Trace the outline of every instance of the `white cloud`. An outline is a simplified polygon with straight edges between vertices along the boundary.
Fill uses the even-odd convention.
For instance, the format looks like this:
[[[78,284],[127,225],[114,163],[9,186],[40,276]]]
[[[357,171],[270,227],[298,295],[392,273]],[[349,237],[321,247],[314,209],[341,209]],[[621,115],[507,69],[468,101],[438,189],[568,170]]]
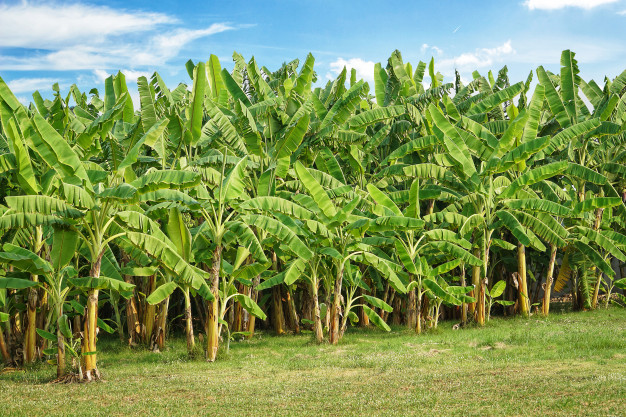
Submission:
[[[576,7],[588,10],[605,4],[616,3],[619,0],[526,0],[523,4],[531,10],[537,9],[546,10],[554,10],[569,7]]]
[[[124,69],[120,71],[124,74],[127,84],[135,84],[139,77],[143,76],[149,79],[152,75],[148,72]],[[97,69],[92,72],[98,82],[102,82],[111,75],[115,75],[117,72],[114,74],[102,69]]]
[[[81,4],[34,4],[26,1],[18,4],[0,6],[0,48],[22,48],[28,50],[19,56],[6,55],[0,57],[0,70],[86,70],[127,68],[130,64],[134,69],[162,65],[178,55],[182,49],[192,41],[226,31],[251,25],[236,26],[224,23],[215,23],[205,28],[193,29],[174,27],[178,20],[165,14],[139,11],[114,10],[107,7]]]
[[[349,72],[351,68],[355,68],[357,75],[357,79],[362,79],[369,82],[374,82],[374,69],[375,63],[372,61],[366,61],[360,58],[354,58],[347,60],[339,58],[330,64],[330,70],[336,77],[343,69],[345,66]],[[327,74],[327,78],[332,78],[332,74]]]
[[[429,51],[433,51],[437,56],[441,56],[443,54],[443,50],[436,46],[427,44],[427,43],[422,44],[422,45],[420,50],[423,55]]]
[[[199,30],[178,30],[173,32],[170,40],[167,35],[158,35],[149,39],[126,43],[119,43],[112,39],[99,46],[74,46],[45,53],[34,51],[31,55],[23,57],[0,56],[0,69],[11,70],[92,70],[96,68],[118,68],[127,66],[131,63],[136,67],[141,67],[162,65],[179,54],[181,50],[187,43],[200,38],[235,28],[221,24],[214,24],[207,28]]]
[[[171,23],[175,23],[176,19],[160,13],[152,13],[137,11],[117,11],[107,7],[82,4],[42,4],[25,1],[21,3],[0,5],[0,46],[5,47],[38,48],[55,49],[72,45],[91,45],[101,43],[109,37],[141,32],[153,29],[158,25]]]
[[[622,11],[617,12],[618,15],[626,15],[626,10],[622,10]]]
[[[510,56],[516,52],[512,45],[511,40],[508,41],[494,48],[484,48],[478,49],[473,52],[467,52],[451,59],[442,60],[440,64],[444,67],[452,67],[460,69],[475,69],[490,66],[499,61],[504,57]]]
[[[97,69],[93,71],[93,73],[97,81],[102,82],[112,74],[111,74],[105,70],[99,69]]]
[[[136,83],[138,78],[142,76],[146,77],[149,80],[152,74],[148,72],[138,71],[136,71],[126,69],[121,71],[124,75],[127,83]]]
[[[191,41],[225,31],[235,29],[231,26],[223,23],[216,23],[204,29],[192,30],[179,29],[172,33],[156,36],[152,42],[155,50],[163,54],[167,55],[175,51],[176,53],[185,45]]]
[[[36,90],[40,90],[51,89],[52,85],[58,81],[50,78],[19,78],[8,82],[7,84],[9,88],[14,94],[25,93],[25,92],[30,93],[34,92]]]

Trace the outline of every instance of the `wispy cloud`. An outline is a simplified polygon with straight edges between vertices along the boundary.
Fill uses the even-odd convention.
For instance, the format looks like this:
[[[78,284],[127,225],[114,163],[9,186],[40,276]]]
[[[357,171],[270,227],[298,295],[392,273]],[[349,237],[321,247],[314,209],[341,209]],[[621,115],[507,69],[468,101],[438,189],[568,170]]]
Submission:
[[[554,10],[569,7],[575,7],[589,10],[590,9],[607,4],[614,3],[620,0],[526,0],[523,4],[531,10],[537,9],[544,10]]]
[[[33,92],[36,90],[49,90],[52,86],[57,80],[50,78],[19,78],[8,82],[7,84],[10,89],[13,93],[18,94],[28,92],[28,93]]]
[[[440,48],[436,46],[427,44],[428,43],[423,43],[420,49],[420,50],[423,55],[429,51],[435,52],[434,53],[438,56],[444,55],[443,54],[443,50]]]
[[[215,23],[206,28],[197,30],[179,29],[167,34],[155,36],[151,41],[150,47],[148,51],[135,57],[140,63],[145,61],[146,65],[151,64],[156,60],[166,60],[177,55],[180,50],[186,45],[195,40],[223,32],[236,29],[235,26],[223,23]]]
[[[144,71],[137,71],[125,69],[120,70],[124,75],[127,84],[135,84],[138,78],[142,76],[150,78],[152,74],[148,72]],[[115,75],[114,73],[101,69],[97,69],[92,72],[97,82],[102,82],[111,75]]]
[[[366,61],[360,58],[354,58],[346,60],[342,58],[339,58],[330,64],[331,73],[327,73],[327,78],[333,78],[332,73],[336,77],[343,69],[345,66],[350,72],[350,69],[355,68],[357,75],[357,79],[362,79],[369,82],[374,82],[374,69],[375,63],[372,61]]]
[[[215,23],[205,28],[191,29],[176,27],[178,20],[165,14],[139,11],[114,10],[107,7],[81,4],[44,4],[24,2],[18,4],[0,6],[0,47],[25,49],[19,56],[11,55],[0,56],[0,70],[79,70],[114,69],[131,65],[135,68],[162,65],[178,55],[185,46],[198,39],[250,25],[239,26],[226,23]]]
[[[485,48],[477,49],[473,52],[469,52],[463,53],[453,58],[440,61],[442,67],[453,67],[461,70],[476,69],[490,66],[499,61],[505,57],[515,54],[515,50],[510,39],[503,44],[493,48]]]
[[[0,5],[0,46],[45,49],[57,49],[67,47],[71,45],[93,45],[105,42],[112,36],[118,36],[151,30],[160,25],[176,23],[176,19],[165,14],[136,11],[131,12],[114,10],[105,6],[96,6],[84,4],[42,4],[25,1],[21,3]]]

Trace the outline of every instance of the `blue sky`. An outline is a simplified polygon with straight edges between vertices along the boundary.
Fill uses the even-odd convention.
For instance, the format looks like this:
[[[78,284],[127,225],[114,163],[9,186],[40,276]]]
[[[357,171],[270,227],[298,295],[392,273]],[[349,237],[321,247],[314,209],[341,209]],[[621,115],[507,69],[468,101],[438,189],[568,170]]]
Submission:
[[[626,0],[565,0],[471,1],[465,0],[415,1],[291,1],[285,0],[245,1],[192,1],[182,2],[167,0],[139,1],[0,1],[0,75],[23,102],[30,101],[34,89],[48,97],[52,83],[58,82],[64,92],[75,82],[82,90],[101,88],[107,75],[121,70],[126,73],[130,89],[136,89],[136,77],[158,71],[172,89],[180,82],[190,83],[184,64],[189,59],[206,61],[211,53],[217,55],[225,67],[232,68],[232,52],[237,51],[247,59],[254,55],[259,63],[273,70],[296,57],[303,61],[309,51],[316,56],[315,68],[320,83],[335,77],[344,65],[355,68],[362,79],[372,82],[374,62],[385,63],[393,49],[401,50],[405,62],[427,61],[434,56],[437,69],[450,81],[456,67],[467,80],[475,69],[483,73],[508,65],[512,81],[525,80],[530,70],[540,65],[557,72],[561,49],[576,51],[582,77],[602,83],[605,75],[613,78],[626,68]]]

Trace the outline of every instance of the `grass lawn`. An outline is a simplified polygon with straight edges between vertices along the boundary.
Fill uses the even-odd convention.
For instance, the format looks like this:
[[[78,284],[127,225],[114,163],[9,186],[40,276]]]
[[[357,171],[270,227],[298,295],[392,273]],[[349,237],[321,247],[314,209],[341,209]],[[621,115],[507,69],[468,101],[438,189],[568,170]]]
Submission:
[[[55,374],[54,366],[42,365],[28,371],[0,373],[0,416],[7,416],[100,416],[147,415],[154,416],[187,415],[233,416],[248,415],[399,415],[476,416],[495,415],[626,415],[626,309],[615,309],[575,313],[556,313],[548,319],[494,319],[484,328],[453,330],[450,322],[440,324],[440,329],[418,336],[399,328],[388,334],[378,330],[350,329],[339,346],[315,345],[309,335],[275,337],[262,333],[250,341],[232,343],[229,355],[222,352],[216,363],[187,359],[184,338],[172,339],[166,352],[156,353],[125,347],[113,339],[99,341],[99,367],[105,377],[105,382],[65,385],[47,384]]]

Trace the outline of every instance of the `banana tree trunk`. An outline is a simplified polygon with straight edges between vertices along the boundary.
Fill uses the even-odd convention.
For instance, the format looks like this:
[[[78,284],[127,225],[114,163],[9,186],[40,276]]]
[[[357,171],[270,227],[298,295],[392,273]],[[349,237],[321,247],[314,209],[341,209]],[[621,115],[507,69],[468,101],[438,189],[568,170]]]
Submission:
[[[485,280],[481,280],[478,289],[477,300],[476,317],[476,321],[480,326],[484,326],[485,322],[486,311],[486,307],[485,303],[486,299],[486,285]]]
[[[36,345],[37,312],[36,312],[38,300],[38,293],[36,288],[31,287],[28,292],[27,307],[27,324],[24,342],[24,363],[31,363],[35,361]],[[33,275],[33,280],[37,282],[37,277]]]
[[[417,316],[416,305],[416,289],[414,288],[408,292],[407,303],[406,315],[407,325],[409,329],[415,329]]]
[[[547,272],[542,309],[542,311],[544,316],[548,316],[549,312],[552,286],[553,280],[554,269],[557,251],[557,247],[555,245],[551,245],[551,254]]]
[[[477,308],[479,297],[479,289],[480,283],[481,267],[473,265],[472,270],[472,281],[473,289],[470,294],[470,295],[478,301],[469,304],[469,312],[473,315],[474,319],[478,322],[477,313]],[[474,251],[474,255],[477,257],[480,257],[480,251],[477,247]]]
[[[144,312],[144,342],[147,346],[151,347],[155,320],[156,310],[156,306],[148,303],[146,300],[145,304],[146,304]],[[146,298],[150,295],[155,291],[156,287],[156,273],[149,277],[148,289],[146,293]]]
[[[73,329],[75,334],[80,331],[80,330],[83,326],[82,324],[82,320],[83,316],[78,314],[76,314],[73,319]],[[78,294],[75,296],[75,300],[78,304],[80,302],[80,298]]]
[[[491,234],[486,232],[483,236],[482,250],[481,248],[480,253],[483,263],[478,271],[474,271],[473,281],[478,280],[478,287],[476,308],[475,313],[476,321],[480,326],[484,326],[486,315],[486,294],[488,282],[488,275],[489,251],[490,247],[489,242],[491,238]]]
[[[140,326],[137,303],[134,291],[133,293],[126,301],[126,314],[128,333],[129,337],[128,342],[131,346],[139,343],[139,341],[141,330],[141,324]],[[124,275],[125,282],[129,283],[133,283],[132,278],[128,275]],[[128,261],[128,257],[125,253],[123,256],[123,264],[126,265]]]
[[[311,284],[311,289],[312,299],[314,307],[314,331],[316,342],[319,343],[323,342],[323,333],[320,308],[318,294],[318,284],[319,283],[315,282]]]
[[[401,314],[403,305],[402,299],[398,296],[397,295],[394,299],[393,309],[392,316],[392,324],[396,325],[400,325],[402,322],[402,318]]]
[[[525,246],[518,242],[518,264],[519,286],[519,298],[520,312],[524,317],[528,317],[530,312],[528,292],[527,284],[526,263]]]
[[[290,327],[296,335],[300,333],[299,318],[297,311],[295,302],[292,290],[288,287],[285,295],[286,297],[286,302],[288,309],[287,309]]]
[[[359,310],[359,323],[360,327],[369,327],[370,323],[369,317],[366,313],[364,308],[360,305],[358,312]],[[366,293],[366,291],[360,287],[359,291],[359,295],[367,294]]]
[[[281,335],[285,333],[284,326],[284,315],[282,305],[281,289],[279,284],[276,286],[272,287],[273,321],[274,328],[276,335]]]
[[[60,325],[63,314],[63,308],[61,304],[58,311],[57,330],[57,378],[62,378],[65,374],[66,365],[65,348],[65,342],[64,337],[61,331],[61,327]]]
[[[281,288],[280,283],[279,285],[272,287],[272,319],[274,330],[277,335],[281,335],[285,333],[285,321],[282,303]],[[275,272],[280,272],[279,267],[277,255],[275,252],[272,252],[272,267]]]
[[[169,302],[170,297],[168,295],[160,304],[160,310],[158,316],[157,322],[157,326],[155,329],[155,334],[154,336],[156,348],[160,351],[164,351],[165,345],[166,331]]]
[[[133,295],[126,302],[126,311],[127,325],[129,336],[128,341],[130,346],[137,344],[139,340],[141,329],[141,325],[140,325],[135,296]]]
[[[344,314],[341,319],[341,324],[339,330],[339,335],[338,339],[344,338],[343,337],[343,336],[347,328],[348,317],[347,314]]]
[[[242,328],[243,322],[243,309],[241,303],[235,302],[232,307],[233,309],[233,323],[231,327],[232,332],[238,332],[242,331],[243,327]],[[238,292],[247,295],[246,291],[247,287],[242,284],[238,284]]]
[[[216,360],[219,343],[219,278],[221,262],[222,247],[219,244],[214,250],[210,272],[210,284],[211,291],[214,297],[214,300],[208,302],[207,328],[207,360],[211,362]]]
[[[481,281],[480,277],[481,271],[481,266],[472,266],[472,281],[473,289],[470,295],[477,300],[476,302],[470,303],[469,306],[470,313],[473,315],[476,322],[479,322],[478,317],[478,310],[480,295],[479,296],[480,291]],[[475,254],[478,255],[478,252]]]
[[[323,327],[327,332],[329,328],[330,330],[330,313],[331,299],[332,293],[330,292],[325,292],[323,305],[326,307],[325,314],[322,320],[323,320]],[[321,310],[321,306],[320,304],[320,308]]]
[[[98,310],[98,303],[99,289],[93,289],[89,291],[87,305],[86,316],[84,320],[83,347],[82,346],[83,356],[84,379],[88,381],[100,378],[100,374],[97,368],[96,351],[96,342]],[[104,251],[103,251],[91,266],[90,276],[96,278],[100,277],[101,262]]]
[[[2,327],[1,323],[0,325],[0,352],[2,355],[3,359],[7,364],[12,362],[11,357],[6,344]]]
[[[416,292],[417,299],[416,312],[416,319],[415,330],[416,334],[421,334],[422,332],[422,292],[420,288],[418,288]]]
[[[427,328],[430,329],[433,327],[434,322],[433,318],[434,310],[434,305],[431,305],[431,299],[427,297],[423,299],[423,304],[422,315],[424,318],[424,322],[425,326],[427,323]]]
[[[594,287],[594,291],[592,301],[592,306],[591,304],[592,309],[596,309],[598,304],[599,291],[601,282],[602,280],[602,276],[603,272],[601,270],[597,270],[597,276],[596,281]]]
[[[252,287],[250,291],[250,298],[255,302],[257,302],[258,296],[258,292],[257,287],[260,283],[260,276],[256,276],[253,281]],[[253,337],[255,328],[255,321],[256,317],[254,315],[248,314],[248,321],[247,328],[248,334],[247,338],[250,339]]]
[[[594,287],[594,292],[591,305],[593,309],[597,308],[597,304],[599,292],[602,276],[602,272],[598,270],[597,274],[597,278]],[[603,209],[599,207],[596,211],[594,226],[594,230],[598,230],[601,224]]]
[[[338,270],[335,282],[332,304],[330,310],[330,319],[329,340],[331,344],[336,345],[339,340],[339,319],[341,304],[341,297],[343,274],[343,265],[341,265]]]
[[[188,354],[191,356],[193,353],[195,347],[195,343],[193,329],[192,317],[190,296],[188,287],[185,287],[184,291],[185,305],[185,327],[187,347]]]

